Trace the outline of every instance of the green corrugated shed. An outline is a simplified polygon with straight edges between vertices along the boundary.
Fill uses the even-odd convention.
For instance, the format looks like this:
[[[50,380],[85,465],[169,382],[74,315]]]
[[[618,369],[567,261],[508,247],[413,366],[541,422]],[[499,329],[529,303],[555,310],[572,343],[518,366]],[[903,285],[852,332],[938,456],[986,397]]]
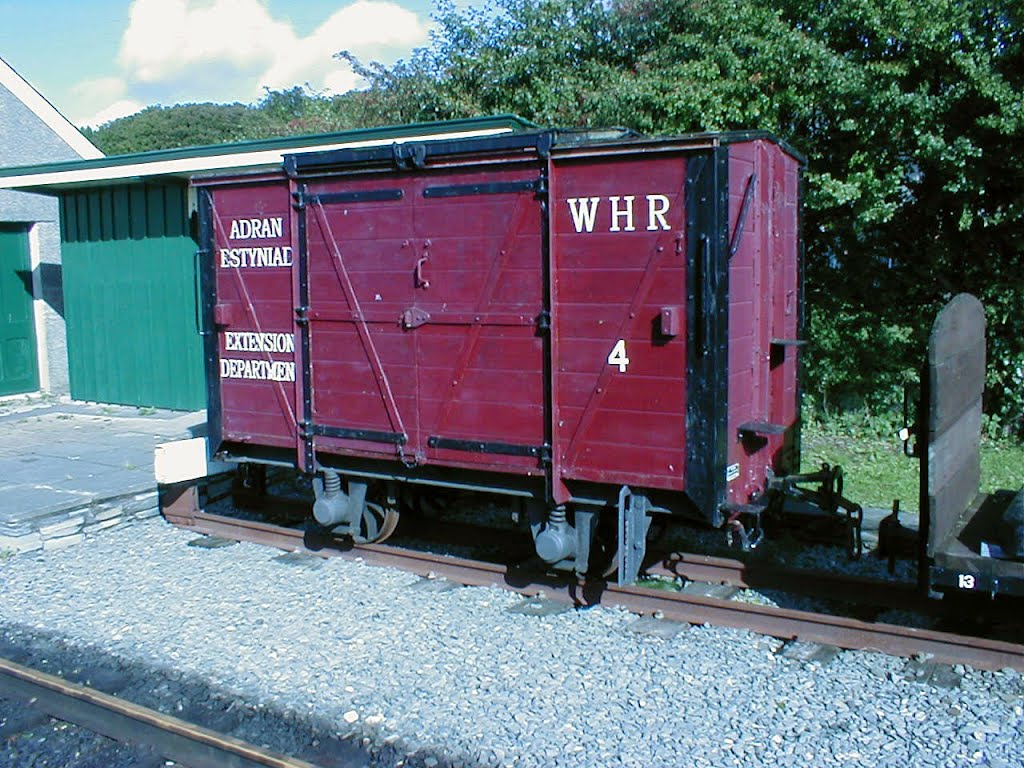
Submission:
[[[65,193],[61,199],[63,273],[71,394],[74,399],[189,410],[205,407],[201,336],[197,324],[197,246],[191,235],[185,183],[123,185]]]

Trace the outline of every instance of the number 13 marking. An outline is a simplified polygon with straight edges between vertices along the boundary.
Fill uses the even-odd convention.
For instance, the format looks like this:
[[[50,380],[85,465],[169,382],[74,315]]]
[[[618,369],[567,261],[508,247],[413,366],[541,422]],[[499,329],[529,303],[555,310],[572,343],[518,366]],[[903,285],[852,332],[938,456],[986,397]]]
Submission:
[[[616,343],[608,356],[607,361],[608,365],[617,365],[620,372],[626,372],[629,361],[626,351],[625,339],[619,339]]]
[[[977,585],[975,576],[971,574],[958,574],[958,587],[962,589],[973,590]]]

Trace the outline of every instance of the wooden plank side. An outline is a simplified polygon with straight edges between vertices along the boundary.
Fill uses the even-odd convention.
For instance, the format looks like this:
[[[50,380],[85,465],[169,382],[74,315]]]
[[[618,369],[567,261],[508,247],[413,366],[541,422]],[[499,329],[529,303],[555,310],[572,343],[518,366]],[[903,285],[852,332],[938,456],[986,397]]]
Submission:
[[[981,303],[970,294],[961,294],[953,298],[936,318],[929,341],[927,378],[928,404],[928,445],[927,492],[929,521],[927,549],[929,556],[934,556],[954,533],[960,519],[977,495],[980,477],[980,458],[979,447],[982,400],[985,376],[985,315]]]
[[[949,541],[960,524],[965,511],[973,502],[978,492],[980,473],[980,466],[977,449],[962,457],[964,461],[957,465],[949,465],[944,468],[948,474],[944,485],[932,485],[928,499],[931,524],[929,529],[928,552],[930,557],[938,551],[947,549]]]
[[[980,432],[982,410],[980,398],[976,398],[974,402],[965,410],[955,422],[947,425],[941,433],[932,435],[928,448],[930,465],[929,480],[932,489],[948,489],[963,466],[979,466],[978,439]],[[974,497],[977,487],[965,498],[965,503],[969,503]]]
[[[984,390],[986,352],[983,325],[980,335],[961,349],[953,350],[932,364],[934,372],[931,396],[932,429],[936,432],[942,432],[957,422],[964,413],[979,406]]]
[[[551,190],[552,318],[554,426],[553,445],[556,476],[567,481],[586,480],[614,485],[637,484],[647,487],[681,489],[686,468],[687,349],[692,333],[686,326],[687,283],[686,242],[687,156],[682,154],[653,157],[641,154],[558,160],[553,167]],[[679,326],[670,334],[662,331],[662,309],[679,315]]]

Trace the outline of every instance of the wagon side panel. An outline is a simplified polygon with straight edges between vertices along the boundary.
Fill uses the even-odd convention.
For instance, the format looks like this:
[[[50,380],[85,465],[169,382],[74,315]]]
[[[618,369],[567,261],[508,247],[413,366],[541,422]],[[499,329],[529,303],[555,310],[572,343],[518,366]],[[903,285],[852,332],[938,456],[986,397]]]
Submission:
[[[296,378],[294,309],[291,272],[294,261],[290,219],[291,207],[287,184],[282,178],[261,183],[206,187],[199,190],[206,268],[206,350],[210,414],[215,440],[242,446],[294,448],[297,421],[294,409]]]
[[[408,265],[412,259],[413,224],[409,212],[409,197],[415,194],[415,179],[405,176],[381,178],[347,178],[344,182],[312,181],[299,187],[305,233],[300,255],[304,274],[302,290],[308,297],[308,360],[306,403],[309,439],[318,451],[374,457],[398,458],[410,440],[415,440],[416,385],[414,347],[400,325],[401,312],[411,304],[413,291]]]
[[[536,162],[472,169],[422,179],[415,217],[420,239],[424,244],[415,307],[428,318],[415,332],[420,398],[419,416],[426,456],[431,463],[461,463],[495,470],[539,474],[546,436],[544,341],[542,314],[545,310],[540,166]]]
[[[686,200],[687,164],[684,155],[632,155],[598,156],[560,160],[554,164],[551,199],[551,241],[554,342],[555,461],[561,479],[683,490],[686,466],[687,344]]]
[[[760,140],[730,145],[729,220],[730,255],[729,270],[729,455],[727,473],[729,502],[744,504],[764,490],[768,470],[778,473],[798,470],[796,454],[798,422],[797,362],[803,343],[800,320],[799,221],[799,164],[772,142]]]

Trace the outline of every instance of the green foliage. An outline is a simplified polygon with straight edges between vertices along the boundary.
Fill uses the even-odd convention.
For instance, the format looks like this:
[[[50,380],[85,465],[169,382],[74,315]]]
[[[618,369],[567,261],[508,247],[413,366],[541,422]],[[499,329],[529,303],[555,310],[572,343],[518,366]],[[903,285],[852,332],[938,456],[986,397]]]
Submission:
[[[769,129],[801,150],[808,157],[804,227],[810,339],[805,390],[822,413],[855,406],[890,408],[921,362],[930,323],[943,303],[961,290],[976,293],[989,309],[990,362],[986,409],[997,431],[1024,429],[1024,318],[1021,277],[1024,272],[1024,152],[1024,6],[1017,0],[615,0],[496,0],[464,10],[447,0],[438,4],[430,43],[392,66],[361,62],[347,52],[338,53],[364,78],[367,88],[330,99],[301,87],[268,93],[256,107],[200,105],[151,111],[100,128],[94,135],[103,150],[118,152],[274,135],[514,112],[541,125],[572,127],[628,126],[650,134],[732,129]]]
[[[303,85],[280,91],[267,90],[261,100],[254,105],[232,104],[189,104],[170,107],[150,107],[134,115],[109,122],[96,129],[83,129],[83,133],[106,154],[126,154],[160,149],[207,145],[291,135],[302,135],[331,132],[357,126],[350,107],[352,96],[330,97],[313,92]]]
[[[330,97],[312,90],[307,86],[295,86],[289,89],[278,91],[267,89],[264,96],[255,107],[270,124],[273,135],[307,135],[340,131],[348,128],[361,127],[349,113],[350,96]]]
[[[97,129],[84,132],[107,155],[125,154],[159,149],[216,144],[269,135],[269,123],[260,112],[241,104],[224,105],[208,104],[188,104],[171,107],[150,107],[135,115],[110,122]]]
[[[586,126],[624,125],[654,134],[755,127],[772,131],[802,150],[808,157],[805,229],[808,301],[812,341],[807,368],[808,391],[823,410],[860,405],[891,407],[902,383],[915,376],[931,321],[942,304],[957,292],[970,291],[995,304],[989,329],[995,364],[989,376],[988,409],[1007,425],[1018,429],[1024,416],[1020,380],[1024,313],[1007,311],[1007,303],[1019,302],[1024,271],[1024,200],[1018,180],[1024,175],[1024,156],[1016,149],[1024,138],[1024,59],[1022,6],[1014,0],[770,0],[695,0],[686,3],[657,0],[494,0],[482,9],[459,10],[449,3],[440,6],[432,44],[393,66],[363,65],[344,53],[370,85],[354,108],[363,123],[423,120],[510,111],[545,125]]]
[[[988,327],[987,376],[984,408],[988,418],[988,433],[993,437],[1013,434],[1024,436],[1024,331],[1024,279],[1018,278],[1015,286],[997,285],[978,293],[985,307]]]
[[[890,508],[894,499],[900,499],[902,510],[918,510],[920,460],[906,457],[894,433],[899,420],[896,414],[874,416],[863,413],[849,414],[823,425],[809,421],[805,426],[802,444],[802,463],[805,468],[814,467],[824,462],[841,465],[844,471],[844,495],[864,506]],[[981,491],[987,494],[1000,489],[1017,490],[1021,485],[1020,467],[1024,465],[1024,444],[1018,441],[984,439],[981,445]],[[887,423],[893,427],[891,431],[884,431]]]
[[[926,342],[926,328],[916,327],[907,319],[902,325],[897,318],[881,318],[871,310],[854,305],[838,305],[830,311],[816,311],[810,317],[808,335],[814,342],[813,354],[804,366],[803,387],[812,407],[825,417],[849,411],[858,412],[862,409],[884,412],[897,408],[902,401],[904,385],[918,380],[918,361],[923,362],[922,350]]]

